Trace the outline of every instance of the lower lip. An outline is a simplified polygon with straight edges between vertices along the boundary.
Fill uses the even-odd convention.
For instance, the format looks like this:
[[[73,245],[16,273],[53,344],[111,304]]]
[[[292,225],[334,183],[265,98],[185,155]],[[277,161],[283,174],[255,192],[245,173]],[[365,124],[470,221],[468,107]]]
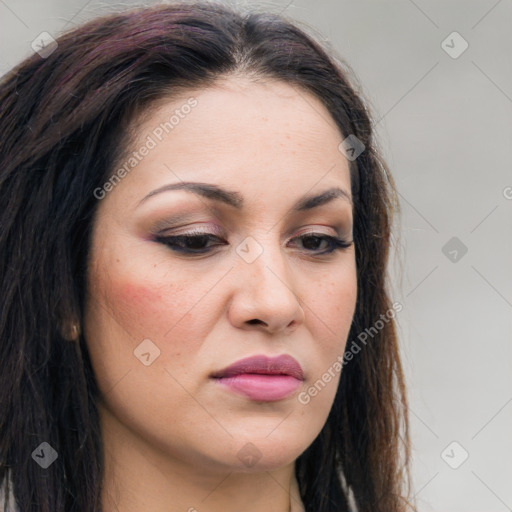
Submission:
[[[302,381],[287,375],[240,374],[234,376],[214,379],[220,384],[237,393],[242,394],[255,401],[275,401],[283,399],[293,394],[301,385]]]

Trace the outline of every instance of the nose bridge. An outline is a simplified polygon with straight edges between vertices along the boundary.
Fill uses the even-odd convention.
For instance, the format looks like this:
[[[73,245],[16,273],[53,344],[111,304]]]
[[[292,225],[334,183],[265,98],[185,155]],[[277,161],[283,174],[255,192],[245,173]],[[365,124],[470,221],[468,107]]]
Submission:
[[[250,287],[253,298],[264,294],[263,300],[272,302],[274,300],[280,301],[281,307],[284,305],[283,301],[297,301],[289,273],[289,268],[286,262],[286,255],[282,249],[281,245],[274,232],[267,232],[259,235],[249,236],[237,246],[237,254],[242,261],[239,262],[242,273],[240,277],[243,287]]]
[[[240,243],[236,249],[237,255],[244,261],[242,267],[250,273],[260,273],[267,265],[270,266],[274,265],[279,266],[282,258],[280,243],[275,233],[270,230],[266,232],[261,230],[257,233],[253,233],[249,235]]]

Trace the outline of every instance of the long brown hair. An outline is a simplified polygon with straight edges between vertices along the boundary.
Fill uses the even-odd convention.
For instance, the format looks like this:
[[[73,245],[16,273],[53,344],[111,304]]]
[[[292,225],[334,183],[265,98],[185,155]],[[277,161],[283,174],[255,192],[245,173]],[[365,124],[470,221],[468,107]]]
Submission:
[[[212,85],[217,78],[235,73],[250,76],[276,78],[317,96],[330,112],[343,138],[353,135],[364,145],[364,152],[350,162],[358,288],[356,309],[346,348],[364,332],[372,332],[371,340],[344,366],[332,410],[320,434],[296,462],[296,474],[306,512],[351,511],[349,495],[353,495],[359,512],[398,512],[410,507],[409,442],[406,395],[394,319],[381,317],[392,309],[387,280],[387,265],[393,215],[397,202],[392,180],[375,144],[369,110],[357,89],[354,73],[332,49],[327,49],[297,23],[280,16],[255,10],[244,12],[212,2],[185,2],[127,11],[95,19],[59,37],[47,55],[34,54],[2,78],[0,85],[0,200],[0,270],[1,274],[0,347],[0,477],[12,475],[14,495],[21,511],[56,512],[99,512],[103,469],[102,441],[96,404],[99,395],[83,335],[76,344],[64,339],[58,327],[63,318],[82,318],[86,293],[85,280],[92,222],[98,201],[93,191],[106,183],[129,140],[127,129],[137,113],[181,89]],[[30,455],[41,442],[48,442],[58,453],[58,461],[43,471]]]

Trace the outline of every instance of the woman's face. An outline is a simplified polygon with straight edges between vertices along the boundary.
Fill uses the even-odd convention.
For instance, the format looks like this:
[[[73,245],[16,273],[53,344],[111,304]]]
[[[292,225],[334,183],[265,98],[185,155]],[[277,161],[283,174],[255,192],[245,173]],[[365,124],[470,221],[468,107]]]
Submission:
[[[94,194],[101,198],[95,219],[90,258],[85,334],[98,384],[105,398],[99,407],[103,426],[123,438],[142,440],[149,449],[181,464],[243,472],[275,468],[291,463],[311,444],[324,425],[334,399],[340,375],[339,366],[353,316],[357,289],[352,227],[353,222],[348,161],[338,148],[343,139],[326,109],[317,98],[282,82],[252,83],[240,78],[229,78],[208,89],[192,90],[181,99],[161,103],[137,128],[138,138],[126,159],[116,169],[117,179]],[[260,357],[254,364],[223,373],[228,366],[250,356],[274,356],[290,355],[300,366],[303,376],[284,359],[267,366]],[[330,236],[349,242],[348,247],[334,248]],[[313,201],[332,189],[338,191]]]

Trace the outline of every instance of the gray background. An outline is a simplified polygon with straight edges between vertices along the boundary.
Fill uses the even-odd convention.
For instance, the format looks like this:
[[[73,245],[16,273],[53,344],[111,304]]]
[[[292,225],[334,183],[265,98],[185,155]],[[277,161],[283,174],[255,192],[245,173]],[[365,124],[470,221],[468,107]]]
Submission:
[[[378,138],[399,190],[402,211],[392,271],[394,284],[393,298],[405,306],[398,316],[404,364],[408,382],[413,453],[413,487],[420,512],[503,512],[512,508],[512,280],[512,4],[509,0],[453,1],[401,0],[318,1],[289,0],[257,4],[308,23],[352,66],[374,111]],[[134,4],[77,0],[0,0],[0,75],[32,52],[30,44],[43,30],[55,36],[93,16]],[[449,35],[456,31],[468,42],[468,49],[455,59],[446,52],[462,49],[461,40]],[[461,463],[465,451],[470,455],[456,470],[452,467]],[[458,237],[454,244],[442,249],[452,237]]]

